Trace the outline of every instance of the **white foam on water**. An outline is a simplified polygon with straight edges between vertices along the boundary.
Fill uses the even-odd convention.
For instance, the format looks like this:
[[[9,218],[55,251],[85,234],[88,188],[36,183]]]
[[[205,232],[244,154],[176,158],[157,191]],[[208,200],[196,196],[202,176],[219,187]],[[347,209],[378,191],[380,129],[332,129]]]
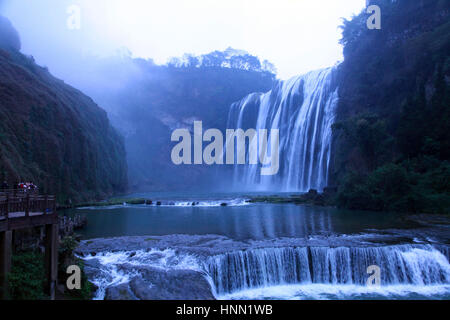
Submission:
[[[250,205],[249,199],[234,199],[230,200],[210,200],[198,201],[194,200],[188,201],[162,201],[161,205],[158,206],[155,202],[151,206],[166,207],[209,207],[220,207],[224,205],[224,204],[229,207],[246,206]]]
[[[423,284],[441,281],[450,283],[450,265],[446,257],[442,253],[437,250],[426,250],[419,248],[415,248],[408,251],[400,253],[403,257],[413,283],[423,285]]]
[[[157,201],[153,201],[151,205],[131,205],[125,203],[121,205],[99,206],[92,206],[76,208],[79,210],[110,210],[128,208],[139,209],[143,209],[157,207],[162,207],[185,208],[190,207],[194,208],[198,207],[205,208],[214,208],[221,207],[225,205],[228,207],[234,207],[247,206],[251,205],[249,199],[237,198],[238,199],[218,200],[190,200],[178,201],[167,200]],[[158,206],[158,202],[160,203]]]
[[[375,299],[377,295],[383,297],[392,294],[406,295],[416,293],[421,294],[434,293],[428,288],[450,288],[450,265],[446,256],[431,245],[400,245],[383,247],[335,247],[265,248],[231,252],[209,258],[205,263],[205,267],[215,286],[215,291],[219,297],[239,297],[248,298],[257,297],[278,298],[307,297],[314,299],[331,296],[335,299],[348,296],[353,289],[356,296],[361,295],[375,294]],[[365,285],[368,278],[367,270],[370,265],[378,265],[381,270],[381,282],[385,287],[372,293],[373,288],[367,289]],[[278,289],[287,290],[284,293]]]
[[[149,251],[140,250],[135,252],[127,252],[125,251],[100,253],[96,255],[89,255],[82,258],[84,261],[96,260],[100,263],[101,267],[99,274],[93,279],[89,280],[98,287],[94,300],[104,300],[107,288],[129,283],[134,278],[141,275],[137,270],[129,271],[121,270],[120,266],[143,267],[150,267],[160,269],[165,271],[176,270],[192,270],[202,272],[202,269],[199,264],[197,258],[191,255],[178,253],[176,250],[171,249],[161,250],[153,249]]]
[[[435,299],[440,297],[443,299],[450,299],[450,285],[437,285],[427,286],[405,285],[397,285],[374,287],[351,285],[321,284],[300,284],[296,285],[283,285],[249,289],[233,293],[225,294],[216,296],[218,300],[320,300],[336,300],[359,299]]]

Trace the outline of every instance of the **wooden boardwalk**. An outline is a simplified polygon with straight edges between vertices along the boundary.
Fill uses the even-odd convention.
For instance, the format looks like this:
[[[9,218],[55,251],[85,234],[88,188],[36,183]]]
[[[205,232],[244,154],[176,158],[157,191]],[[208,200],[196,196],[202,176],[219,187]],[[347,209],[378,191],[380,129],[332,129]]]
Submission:
[[[0,232],[11,231],[50,224],[57,223],[56,204],[55,196],[44,196],[21,192],[11,193],[13,192],[0,192]]]
[[[54,299],[57,279],[58,245],[58,216],[56,210],[56,200],[54,196],[46,196],[38,195],[32,192],[25,192],[16,190],[0,191],[0,295],[0,299],[5,297],[7,289],[7,275],[11,270],[11,259],[13,243],[13,232],[17,230],[38,227],[45,227],[45,267],[48,281],[47,286],[47,290],[51,298]]]

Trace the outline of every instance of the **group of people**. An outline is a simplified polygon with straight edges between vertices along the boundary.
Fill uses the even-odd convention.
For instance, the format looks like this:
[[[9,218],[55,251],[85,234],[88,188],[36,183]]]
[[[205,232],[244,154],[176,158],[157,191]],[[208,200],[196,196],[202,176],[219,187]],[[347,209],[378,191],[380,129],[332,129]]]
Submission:
[[[22,182],[18,184],[18,189],[25,192],[30,191],[34,191],[38,189],[38,187],[34,184],[32,182],[28,182],[24,183]]]
[[[18,183],[16,189],[23,192],[33,192],[38,190],[38,187],[32,182],[20,182],[22,183]],[[7,181],[3,181],[2,185],[1,183],[0,191],[9,191],[10,189],[10,187]]]

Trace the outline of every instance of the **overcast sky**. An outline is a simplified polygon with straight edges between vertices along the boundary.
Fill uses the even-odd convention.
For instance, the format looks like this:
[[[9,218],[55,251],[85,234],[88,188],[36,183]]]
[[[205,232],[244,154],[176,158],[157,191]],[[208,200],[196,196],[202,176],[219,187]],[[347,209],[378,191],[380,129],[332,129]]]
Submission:
[[[274,63],[279,71],[279,77],[284,79],[315,69],[331,66],[342,59],[342,49],[338,42],[340,38],[339,26],[343,17],[349,18],[362,10],[365,5],[365,0],[4,0],[1,11],[10,19],[21,34],[23,52],[33,55],[40,64],[48,66],[57,75],[62,76],[63,63],[67,63],[71,56],[81,53],[91,53],[108,56],[121,47],[127,47],[135,57],[152,58],[158,63],[165,63],[168,58],[186,53],[202,54],[231,47],[244,50]],[[81,10],[81,30],[71,30],[67,27],[68,9],[72,5],[77,5]]]

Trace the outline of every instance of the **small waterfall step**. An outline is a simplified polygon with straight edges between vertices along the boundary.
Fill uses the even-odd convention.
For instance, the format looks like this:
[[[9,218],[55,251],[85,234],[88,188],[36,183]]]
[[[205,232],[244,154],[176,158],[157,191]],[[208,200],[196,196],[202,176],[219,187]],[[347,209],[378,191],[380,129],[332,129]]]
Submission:
[[[381,267],[382,285],[395,285],[400,284],[423,285],[450,284],[450,266],[448,258],[448,246],[441,246],[437,248],[431,245],[398,245],[382,247],[340,247],[336,248],[328,247],[278,248],[255,249],[246,251],[238,251],[212,257],[206,262],[205,268],[210,276],[218,294],[225,294],[248,289],[289,284],[334,284],[365,285],[368,277],[367,268],[373,264]]]

